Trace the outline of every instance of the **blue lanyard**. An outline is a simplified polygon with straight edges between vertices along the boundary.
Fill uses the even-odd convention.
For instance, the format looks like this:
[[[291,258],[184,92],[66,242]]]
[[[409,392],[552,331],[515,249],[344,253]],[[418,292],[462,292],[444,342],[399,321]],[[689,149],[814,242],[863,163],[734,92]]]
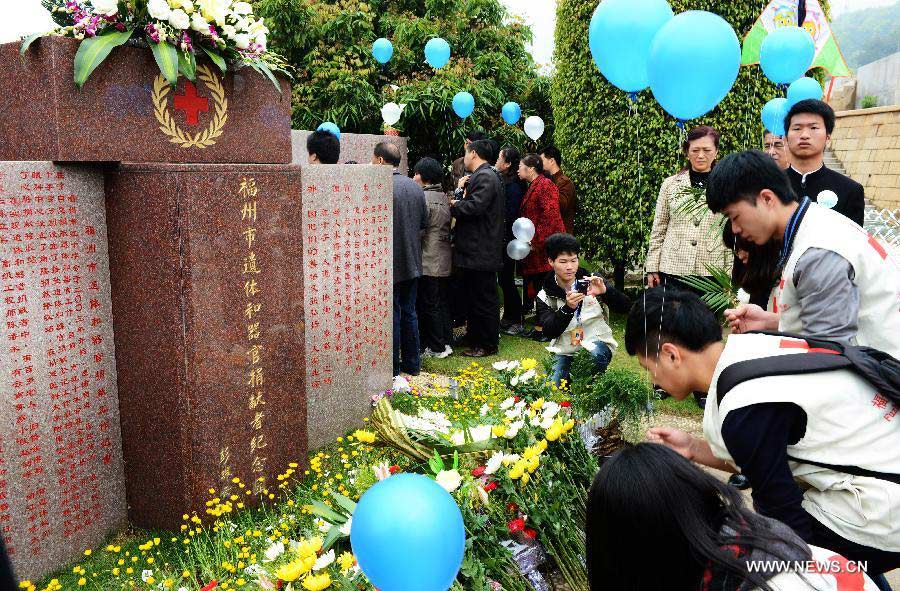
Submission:
[[[779,259],[779,266],[783,266],[788,256],[799,224],[811,202],[810,197],[804,197],[799,206],[791,218],[788,225],[785,230],[782,246]]]

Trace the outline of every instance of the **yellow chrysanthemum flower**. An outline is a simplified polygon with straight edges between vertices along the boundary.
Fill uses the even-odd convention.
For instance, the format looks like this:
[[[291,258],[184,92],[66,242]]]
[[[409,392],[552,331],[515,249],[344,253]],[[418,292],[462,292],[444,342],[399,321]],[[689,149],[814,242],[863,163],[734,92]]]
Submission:
[[[332,581],[330,575],[326,573],[316,575],[312,575],[303,580],[302,586],[309,591],[321,591],[331,586]]]

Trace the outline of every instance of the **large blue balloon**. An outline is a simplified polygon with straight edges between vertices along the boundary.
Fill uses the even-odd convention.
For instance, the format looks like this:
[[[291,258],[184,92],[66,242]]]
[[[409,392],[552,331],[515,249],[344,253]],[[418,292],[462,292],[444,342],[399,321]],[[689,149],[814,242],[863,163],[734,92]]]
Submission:
[[[589,45],[595,64],[609,82],[620,89],[630,93],[646,89],[650,84],[647,69],[647,64],[653,39],[664,24],[673,18],[673,11],[666,0],[602,0],[595,10],[589,26]]]
[[[520,120],[522,113],[520,105],[515,102],[508,102],[503,105],[501,112],[502,117],[507,124],[512,125],[516,124]]]
[[[451,51],[450,45],[442,38],[433,38],[426,43],[425,50],[425,55],[427,63],[436,69],[440,69],[450,61]]]
[[[790,84],[787,91],[787,100],[790,107],[802,100],[811,99],[821,100],[823,95],[823,89],[817,80],[807,77],[803,77]]]
[[[353,514],[350,537],[353,552],[363,572],[374,585],[382,591],[447,591],[454,581],[462,562],[465,544],[465,531],[462,515],[453,497],[434,481],[422,475],[405,473],[392,476],[376,484],[363,494]]]
[[[387,63],[392,57],[394,50],[392,43],[387,38],[378,38],[373,44],[372,53],[377,62],[381,64]]]
[[[324,122],[317,127],[317,131],[326,131],[332,134],[338,139],[340,139],[341,135],[340,129],[335,123],[331,122]]]
[[[737,78],[741,57],[740,45],[734,31],[728,23],[718,15],[703,11],[687,11],[677,15],[666,23],[660,30],[652,43],[648,66],[650,86],[655,98],[666,111],[678,119],[683,121],[699,117],[710,111],[727,95]]]
[[[460,118],[464,119],[471,115],[474,110],[475,104],[474,97],[468,92],[459,92],[454,97],[452,103],[453,110]]]
[[[766,130],[770,131],[776,135],[781,136],[785,136],[785,118],[789,108],[787,99],[780,97],[767,101],[762,110],[761,115],[763,124]]]
[[[777,84],[788,84],[803,76],[812,64],[815,54],[815,45],[813,39],[805,28],[793,26],[786,26],[775,29],[763,41],[760,48],[760,65],[765,75],[773,82]]]

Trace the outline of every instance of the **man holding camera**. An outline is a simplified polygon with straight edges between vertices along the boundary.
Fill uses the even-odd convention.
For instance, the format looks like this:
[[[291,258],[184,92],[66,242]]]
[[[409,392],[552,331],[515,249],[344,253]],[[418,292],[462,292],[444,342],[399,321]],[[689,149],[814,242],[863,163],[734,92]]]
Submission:
[[[607,304],[613,311],[627,313],[631,305],[629,298],[611,286],[601,277],[591,276],[586,270],[579,268],[580,245],[575,237],[569,234],[559,233],[550,236],[544,244],[548,260],[553,269],[546,277],[536,300],[537,320],[543,327],[544,335],[552,339],[547,350],[555,354],[553,380],[558,387],[564,380],[569,381],[569,372],[574,354],[582,347],[594,358],[595,373],[599,375],[605,371],[617,346],[611,330],[603,303]]]

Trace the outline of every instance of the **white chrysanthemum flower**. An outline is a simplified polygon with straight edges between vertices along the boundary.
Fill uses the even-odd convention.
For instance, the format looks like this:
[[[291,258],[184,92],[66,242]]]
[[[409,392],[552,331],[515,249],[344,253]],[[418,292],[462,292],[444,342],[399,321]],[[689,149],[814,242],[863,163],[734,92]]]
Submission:
[[[491,457],[486,464],[485,471],[484,473],[489,475],[495,473],[501,466],[503,462],[504,458],[504,452],[495,452]]]
[[[236,2],[233,7],[232,10],[236,13],[240,15],[244,15],[252,13],[253,10],[251,5],[246,2]]]
[[[520,375],[519,378],[520,383],[526,383],[536,376],[536,372],[533,368]]]
[[[146,583],[147,582],[149,578],[153,576],[153,571],[151,570],[143,570],[141,575],[142,581]]]
[[[209,31],[210,23],[206,21],[203,17],[201,13],[195,12],[191,18],[191,27],[194,31],[208,35]]]
[[[227,24],[221,27],[222,34],[225,38],[229,39],[233,39],[237,33],[235,27]]]
[[[334,549],[332,549],[318,557],[313,566],[312,570],[317,571],[327,567],[332,564],[335,560],[335,553]]]
[[[515,419],[521,416],[522,412],[520,408],[514,407],[513,409],[507,410],[505,414],[506,418],[511,419]]]
[[[177,9],[170,12],[168,22],[172,27],[179,30],[183,30],[189,28],[191,23],[190,18],[182,9]]]
[[[473,442],[479,442],[486,441],[490,439],[492,435],[492,425],[480,425],[470,429],[470,435]]]
[[[436,479],[437,483],[448,492],[452,493],[454,491],[461,485],[462,477],[457,470],[442,470],[437,474]]]
[[[514,438],[518,433],[520,429],[524,426],[524,421],[520,420],[509,425],[505,434],[504,435],[505,438],[510,439]]]
[[[277,558],[284,553],[285,549],[283,542],[279,541],[269,546],[264,553],[265,560],[269,562],[273,561]]]
[[[352,528],[352,515],[347,520],[339,529],[342,535],[349,536]]]
[[[118,0],[92,0],[91,4],[96,14],[108,16],[115,15],[118,11]]]
[[[502,402],[500,406],[501,409],[506,410],[513,407],[515,405],[515,401],[514,397],[509,397]]]
[[[166,0],[149,0],[147,4],[148,13],[155,19],[162,21],[167,21],[172,10]]]
[[[483,404],[479,410],[479,413],[482,417],[487,415],[490,410],[490,406],[486,403],[484,404]]]
[[[561,408],[559,404],[552,401],[548,401],[544,403],[542,410],[542,415],[546,418],[552,418],[557,415]]]

